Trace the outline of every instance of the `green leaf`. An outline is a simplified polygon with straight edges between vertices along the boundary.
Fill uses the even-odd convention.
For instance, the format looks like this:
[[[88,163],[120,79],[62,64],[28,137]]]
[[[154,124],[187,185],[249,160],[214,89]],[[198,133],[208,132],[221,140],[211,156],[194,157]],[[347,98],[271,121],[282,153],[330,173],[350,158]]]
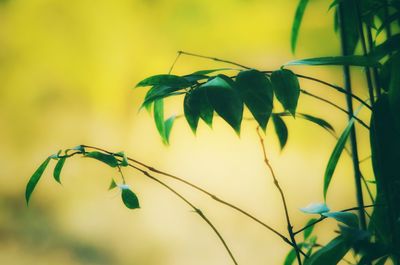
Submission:
[[[155,75],[147,78],[143,80],[136,85],[136,87],[155,86],[161,86],[176,87],[180,88],[189,87],[190,83],[184,78],[179,76],[166,74],[161,74],[159,75]]]
[[[198,126],[198,124],[200,117],[200,113],[199,102],[196,102],[196,101],[192,96],[193,93],[189,93],[185,95],[184,102],[184,114],[187,121],[194,134],[195,134]]]
[[[204,90],[205,87],[207,96],[213,108],[236,132],[239,136],[243,112],[243,102],[237,92],[226,80],[224,76],[217,76],[209,81],[205,84],[201,86]]]
[[[187,92],[175,92],[177,91],[181,89],[181,88],[176,87],[162,86],[154,86],[148,91],[142,104],[141,108],[148,106],[156,100],[165,98],[170,96],[174,96],[184,94]]]
[[[54,169],[53,174],[54,178],[57,182],[61,184],[60,177],[61,171],[64,165],[66,158],[67,157],[63,157],[59,159]]]
[[[287,110],[294,116],[295,116],[298,100],[300,93],[300,88],[298,79],[296,75],[292,71],[285,69],[282,69],[272,72],[271,76],[271,80],[274,90],[276,96],[283,106],[285,110]]]
[[[284,265],[292,265],[293,263],[296,259],[296,250],[293,248],[292,248],[287,255],[284,261]]]
[[[293,23],[292,27],[291,40],[291,45],[292,53],[296,52],[295,51],[298,35],[301,23],[304,13],[305,10],[308,3],[308,0],[300,0],[297,7],[295,14]]]
[[[262,129],[265,131],[267,123],[270,117],[272,111],[273,105],[273,91],[271,83],[264,74],[256,70],[246,70],[240,72],[236,78],[236,86],[242,99]]]
[[[111,190],[115,188],[116,186],[117,188],[117,185],[115,181],[113,180],[115,179],[112,179],[109,187],[108,190]]]
[[[296,117],[299,118],[309,121],[325,129],[330,132],[334,133],[335,131],[332,125],[323,119],[316,117],[312,115],[301,113],[296,113]],[[286,112],[282,112],[280,113],[275,113],[276,115],[283,116],[291,116],[291,114]]]
[[[286,125],[282,118],[278,115],[272,114],[272,119],[274,126],[276,134],[277,134],[280,145],[281,150],[284,148],[287,142],[288,136],[288,130]]]
[[[184,103],[184,107],[185,117],[193,131],[195,132],[197,128],[198,120],[199,119],[195,117],[198,116],[209,126],[212,127],[213,114],[214,110],[208,98],[206,88],[198,87],[189,93],[185,98]]]
[[[170,117],[166,120],[165,120],[164,124],[165,132],[166,143],[169,144],[170,133],[174,122],[176,117],[176,115],[175,117],[174,115]]]
[[[348,212],[330,212],[326,213],[322,213],[323,216],[330,218],[332,218],[349,226],[352,227],[358,228],[359,226],[358,217],[354,213]]]
[[[165,131],[164,116],[164,106],[163,101],[161,98],[160,100],[156,100],[154,103],[153,110],[154,119],[156,126],[158,132],[162,139],[165,145],[167,142]]]
[[[187,80],[187,81],[193,85],[197,83],[199,81],[204,79],[208,79],[209,77],[207,75],[191,74],[189,75],[182,76]]]
[[[397,34],[391,37],[381,44],[375,47],[371,55],[372,56],[380,59],[389,54],[399,50],[400,49],[399,45],[400,41],[400,34]],[[394,58],[394,56],[390,58],[388,59]]]
[[[398,20],[399,20],[400,16],[400,12],[396,12],[392,14],[381,24],[381,25],[377,30],[375,34],[376,37],[385,29],[388,27],[390,27],[390,24]]]
[[[349,245],[340,235],[331,241],[325,246],[320,249],[316,252],[308,259],[306,259],[304,265],[336,265],[345,255],[350,249]]]
[[[308,214],[320,214],[325,213],[331,211],[325,203],[310,203],[310,204],[303,208],[300,208],[301,211]]]
[[[345,146],[347,140],[349,136],[355,120],[353,117],[348,123],[347,127],[345,129],[339,138],[333,151],[330,157],[327,165],[325,170],[324,179],[324,183],[323,192],[324,198],[326,201],[326,197],[329,186],[334,172],[336,168],[337,164]]]
[[[138,198],[134,192],[133,192],[128,188],[121,185],[121,195],[123,202],[127,208],[131,209],[135,209],[140,208],[139,202]]]
[[[128,159],[125,153],[123,152],[119,152],[114,155],[116,155],[122,158],[122,161],[120,162],[119,163],[120,166],[126,167],[130,164],[129,163]]]
[[[325,65],[343,65],[356,66],[373,67],[377,67],[381,66],[378,59],[372,56],[349,55],[351,56],[324,57],[312,58],[292,61],[285,64],[286,66],[293,65],[308,65],[312,66]]]
[[[217,68],[219,69],[215,69],[203,70],[197,71],[191,74],[192,75],[207,75],[211,73],[217,72],[218,71],[235,70],[237,69],[229,68]]]
[[[48,164],[51,159],[49,156],[39,167],[34,173],[31,177],[27,184],[25,193],[26,203],[28,204],[32,193],[34,190],[42,175]]]
[[[308,239],[310,235],[311,235],[313,230],[315,226],[313,225],[308,227],[303,231],[304,239],[304,240]],[[315,218],[311,218],[306,224],[305,226],[307,226],[314,223],[314,222],[318,220]]]
[[[357,11],[356,1],[350,0],[352,1],[341,1],[340,5],[341,5],[340,11],[342,12],[342,17],[343,21],[339,21],[344,25],[343,30],[343,35],[346,36],[346,41],[344,51],[346,55],[353,55],[359,41],[358,18],[357,14],[358,10]]]
[[[87,152],[85,155],[85,157],[87,157],[95,159],[104,163],[110,166],[111,167],[117,167],[118,165],[118,161],[113,155],[107,154],[101,152],[95,151],[91,152]]]

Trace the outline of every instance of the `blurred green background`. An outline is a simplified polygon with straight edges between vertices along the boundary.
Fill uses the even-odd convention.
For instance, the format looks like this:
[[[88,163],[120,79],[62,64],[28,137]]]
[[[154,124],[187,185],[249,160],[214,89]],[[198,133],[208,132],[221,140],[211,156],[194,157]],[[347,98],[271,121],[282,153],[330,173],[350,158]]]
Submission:
[[[296,56],[290,53],[290,29],[297,1],[261,0],[68,0],[2,0],[0,4],[0,220],[0,263],[14,265],[58,264],[62,265],[83,264],[147,265],[230,264],[230,260],[216,236],[204,222],[174,195],[135,172],[126,170],[129,183],[139,196],[142,209],[132,211],[124,207],[117,191],[107,192],[111,177],[116,177],[118,173],[95,161],[76,158],[67,161],[62,176],[63,186],[54,182],[49,169],[34,192],[29,209],[25,206],[24,193],[26,182],[36,168],[49,154],[80,144],[96,145],[114,151],[125,151],[128,155],[161,169],[179,175],[240,206],[285,233],[286,226],[279,196],[263,163],[261,150],[256,135],[254,122],[244,122],[240,139],[225,123],[217,121],[212,130],[202,123],[195,138],[183,118],[177,121],[171,135],[171,147],[163,146],[151,117],[146,111],[137,112],[146,89],[132,89],[137,82],[150,75],[168,72],[178,49],[232,60],[264,70],[276,69],[283,63],[296,58],[337,55],[339,51],[339,42],[333,30],[333,13],[328,11],[329,1],[312,0],[303,20]],[[287,196],[295,227],[300,228],[309,217],[297,210],[309,203],[322,201],[322,175],[335,141],[331,135],[312,124],[300,120],[287,119],[290,131],[288,146],[281,153],[272,126],[268,127],[266,145],[269,156]],[[186,187],[166,180],[203,210],[221,231],[241,264],[281,264],[289,248],[278,238],[260,226]],[[337,210],[355,205],[354,192],[350,159],[344,154],[328,195],[328,205]],[[298,111],[317,115],[330,121],[340,134],[347,118],[340,112],[302,95]],[[197,70],[225,66],[198,58],[182,57],[176,65],[174,73],[183,74]],[[298,67],[296,71],[341,84],[341,70],[335,67],[322,68]],[[302,87],[344,105],[343,96],[314,83],[302,82]],[[317,228],[322,243],[333,235],[335,222],[328,221]],[[182,98],[166,100],[167,114],[182,114]],[[368,155],[367,138],[359,127],[361,159]],[[363,98],[368,97],[362,80],[355,78],[357,93]],[[361,165],[367,177],[370,173],[370,165],[366,163]],[[361,76],[362,69],[354,69],[355,76]]]

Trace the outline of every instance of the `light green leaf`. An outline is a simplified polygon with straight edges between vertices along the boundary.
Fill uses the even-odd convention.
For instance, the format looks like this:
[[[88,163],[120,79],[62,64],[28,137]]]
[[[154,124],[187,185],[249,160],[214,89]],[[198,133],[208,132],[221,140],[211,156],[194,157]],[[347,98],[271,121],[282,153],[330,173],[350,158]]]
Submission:
[[[274,126],[276,134],[277,134],[280,145],[281,150],[284,148],[287,142],[288,136],[288,131],[287,127],[285,123],[279,115],[272,114],[272,119]]]
[[[308,239],[310,235],[311,235],[313,230],[315,226],[313,225],[308,227],[303,231],[304,239],[304,240]],[[311,218],[306,224],[305,226],[307,226],[314,223],[314,222],[318,220],[315,218]]]
[[[121,189],[121,195],[123,202],[127,208],[131,209],[135,209],[140,208],[140,206],[138,198],[135,193],[128,188],[124,187],[122,188]]]
[[[352,227],[358,228],[359,226],[358,217],[354,213],[348,212],[330,212],[326,213],[322,213],[323,216],[330,218],[332,218],[349,226]]]
[[[301,211],[308,214],[320,214],[325,213],[331,211],[325,203],[310,203],[310,204],[303,208],[300,208]]]
[[[325,246],[320,249],[316,252],[308,259],[306,259],[304,265],[336,265],[345,255],[350,249],[349,245],[340,235],[331,241]]]
[[[296,48],[297,38],[298,40],[298,35],[301,23],[304,13],[305,10],[308,3],[308,0],[300,0],[297,7],[295,14],[293,23],[292,27],[291,38],[291,45],[292,53],[294,53]]]
[[[288,110],[294,117],[295,115],[298,101],[300,93],[300,87],[298,79],[296,75],[292,71],[285,69],[275,70],[271,75],[271,80],[274,90],[276,96],[283,106],[285,110]]]
[[[272,111],[273,105],[273,89],[271,83],[266,76],[262,73],[256,70],[246,70],[239,73],[236,79],[236,87],[242,99],[262,129],[265,131],[266,127]]]
[[[116,155],[122,158],[122,161],[120,162],[119,163],[120,166],[126,167],[130,164],[129,163],[128,159],[125,153],[123,152],[119,152],[114,155]]]
[[[154,119],[156,126],[157,129],[162,139],[165,144],[167,143],[167,141],[165,133],[164,114],[164,106],[163,101],[161,98],[160,100],[156,100],[154,103],[153,110]]]
[[[284,265],[292,265],[293,263],[296,259],[296,250],[293,248],[292,248],[287,255],[284,261]]]
[[[118,161],[113,155],[107,154],[101,152],[95,151],[91,152],[87,152],[85,155],[85,157],[87,157],[95,159],[104,163],[110,166],[111,167],[117,167],[118,165]]]
[[[31,177],[27,184],[25,193],[26,203],[28,204],[32,193],[34,190],[42,175],[48,164],[51,159],[49,156],[39,167],[34,173]]]
[[[330,132],[334,133],[335,131],[332,125],[323,119],[317,117],[312,115],[301,113],[296,113],[296,118],[300,118],[311,122],[325,129]],[[291,116],[291,114],[286,112],[282,112],[280,113],[274,113],[277,115],[282,116]]]
[[[190,83],[184,78],[179,76],[166,74],[161,74],[159,75],[155,75],[147,78],[143,80],[136,85],[136,87],[155,86],[164,86],[182,88],[191,86],[190,85]]]
[[[64,165],[66,158],[67,157],[63,157],[59,159],[54,169],[53,174],[54,178],[57,182],[61,184],[60,177],[61,171]]]
[[[325,57],[311,58],[292,61],[285,64],[286,66],[295,65],[308,65],[312,66],[325,65],[343,65],[356,66],[373,67],[377,67],[381,66],[378,59],[374,57],[370,56],[351,55],[349,56]]]
[[[174,115],[170,117],[166,120],[165,120],[164,124],[165,132],[166,143],[169,144],[170,133],[174,122],[176,117],[175,115]]]
[[[116,186],[117,188],[117,185],[115,181],[113,180],[115,179],[112,179],[109,187],[108,190],[111,190],[115,188]]]
[[[225,79],[229,77],[219,75],[209,81],[205,84],[201,86],[204,90],[205,87],[207,96],[213,108],[235,131],[239,136],[243,112],[243,102],[235,89]]]

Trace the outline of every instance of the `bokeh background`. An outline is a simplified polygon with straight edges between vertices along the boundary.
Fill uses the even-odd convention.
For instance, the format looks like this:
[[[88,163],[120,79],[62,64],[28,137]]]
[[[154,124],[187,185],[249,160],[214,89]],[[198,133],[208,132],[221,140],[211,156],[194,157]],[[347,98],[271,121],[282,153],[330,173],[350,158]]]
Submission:
[[[34,193],[28,209],[24,201],[24,190],[27,181],[36,168],[49,154],[80,144],[94,145],[114,151],[125,151],[128,155],[161,169],[178,175],[245,209],[284,233],[286,225],[279,196],[263,163],[261,151],[253,122],[244,122],[240,139],[225,123],[216,120],[212,130],[201,123],[196,137],[182,118],[174,126],[169,147],[163,146],[151,117],[146,111],[137,112],[146,89],[132,89],[136,83],[147,76],[167,72],[179,49],[232,60],[260,69],[271,70],[292,59],[340,54],[339,43],[333,28],[333,11],[328,11],[329,1],[319,0],[311,1],[303,22],[296,55],[290,53],[290,29],[297,1],[263,0],[36,0],[1,0],[0,8],[0,263],[14,265],[58,264],[63,265],[88,264],[141,265],[232,264],[216,236],[202,220],[170,192],[133,171],[125,170],[129,183],[140,198],[142,209],[130,211],[123,206],[118,191],[107,191],[111,177],[117,177],[117,172],[93,160],[76,158],[67,161],[62,174],[63,186],[52,180],[51,169],[46,172]],[[272,125],[267,130],[266,146],[270,160],[286,193],[295,228],[299,228],[310,218],[298,210],[311,202],[322,202],[322,174],[336,140],[327,132],[308,122],[286,118],[289,129],[288,146],[281,153]],[[281,264],[289,248],[281,240],[259,225],[180,184],[161,177],[194,202],[218,227],[241,264]],[[333,210],[355,206],[354,189],[350,158],[344,153],[326,201]],[[320,116],[333,124],[339,135],[346,123],[346,116],[329,106],[325,106],[306,96],[301,96],[298,111]],[[173,73],[185,74],[196,70],[226,66],[215,62],[189,57],[181,57]],[[296,67],[295,71],[342,84],[341,70],[336,67]],[[302,82],[302,87],[345,106],[343,96],[315,83]],[[316,229],[322,244],[332,237],[336,224],[328,220]],[[363,98],[367,97],[361,69],[353,69],[356,93]],[[182,114],[182,97],[166,100],[167,114]],[[360,138],[360,158],[368,156],[368,137],[361,127],[357,127]],[[367,161],[361,165],[367,178],[372,174]],[[368,119],[368,113],[363,110],[360,117]]]

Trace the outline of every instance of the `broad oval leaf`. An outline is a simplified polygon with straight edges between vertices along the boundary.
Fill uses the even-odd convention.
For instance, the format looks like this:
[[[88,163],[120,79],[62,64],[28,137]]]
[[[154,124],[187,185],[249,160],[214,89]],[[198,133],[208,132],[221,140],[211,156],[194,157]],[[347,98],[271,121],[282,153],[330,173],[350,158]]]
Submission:
[[[122,200],[126,207],[130,209],[135,209],[140,208],[139,200],[135,193],[128,188],[124,187],[125,188],[121,188],[121,194]]]
[[[292,71],[285,69],[280,69],[272,72],[271,76],[271,80],[274,90],[276,96],[283,106],[285,110],[288,110],[294,117],[295,115],[298,101],[300,93],[300,87],[298,79],[296,75]]]
[[[269,79],[262,73],[257,70],[249,70],[241,71],[238,75],[236,79],[236,86],[242,99],[262,129],[265,131],[266,127],[272,111],[273,105],[273,91],[271,83]]]
[[[209,81],[205,84],[201,86],[204,90],[205,87],[207,96],[213,108],[235,131],[239,136],[240,132],[240,128],[243,114],[243,102],[235,89],[226,81],[225,76],[217,76]]]
[[[292,27],[291,38],[291,45],[292,53],[294,53],[296,48],[297,38],[298,40],[298,35],[301,23],[306,7],[308,3],[308,0],[300,0],[297,6]]]
[[[60,176],[61,172],[62,169],[66,160],[66,157],[63,157],[59,159],[54,169],[53,174],[54,178],[57,182],[61,184]]]
[[[155,86],[162,86],[175,87],[182,88],[190,86],[190,83],[184,78],[179,76],[167,74],[161,74],[159,75],[155,75],[147,78],[143,80],[136,85],[136,87]]]
[[[325,203],[310,203],[310,204],[303,208],[300,208],[301,211],[308,214],[320,214],[325,213],[331,211]]]
[[[85,155],[85,157],[87,157],[95,159],[104,163],[110,166],[111,167],[117,167],[118,165],[118,161],[113,155],[107,154],[101,152],[95,151],[91,152],[87,152]]]
[[[49,156],[38,168],[33,174],[29,180],[27,184],[25,193],[26,203],[28,204],[32,193],[34,190],[48,164],[51,159]]]
[[[322,213],[323,216],[334,219],[351,227],[359,228],[358,216],[353,213],[349,212],[328,212],[326,213]]]
[[[282,118],[278,115],[272,114],[272,120],[274,125],[275,131],[277,135],[280,145],[281,150],[285,147],[287,142],[288,136],[288,130],[286,125]]]
[[[373,67],[377,67],[381,66],[378,59],[376,57],[372,56],[351,55],[347,56],[327,57],[310,58],[292,61],[285,64],[286,66],[295,65],[308,65],[312,66],[327,65],[341,65],[356,66]]]
[[[304,265],[336,265],[345,255],[350,249],[350,245],[346,241],[345,239],[340,236],[338,236],[331,241],[326,245],[313,254],[310,258],[306,259]]]

